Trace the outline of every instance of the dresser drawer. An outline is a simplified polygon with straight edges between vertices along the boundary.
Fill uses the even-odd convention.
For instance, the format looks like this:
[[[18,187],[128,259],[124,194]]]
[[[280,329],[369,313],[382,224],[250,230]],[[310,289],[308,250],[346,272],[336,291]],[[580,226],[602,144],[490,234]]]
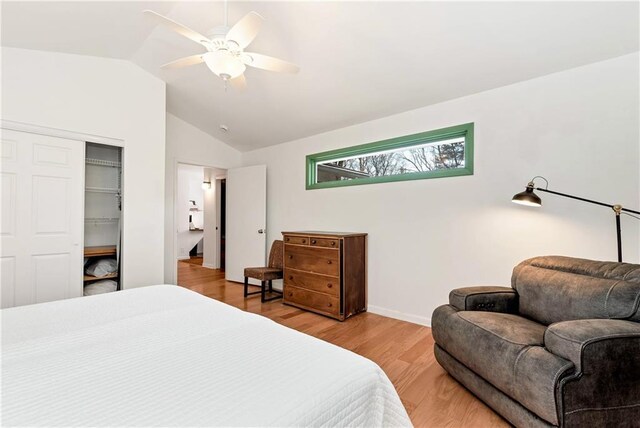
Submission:
[[[340,281],[339,277],[335,277],[322,275],[299,271],[292,269],[285,269],[284,278],[285,284],[309,290],[323,293],[334,296],[339,296],[340,290]]]
[[[326,248],[316,248],[300,246],[285,245],[285,266],[289,268],[328,275],[337,277],[340,273],[339,252]]]
[[[313,236],[309,238],[310,240],[310,245],[313,246],[321,247],[334,248],[338,249],[339,247],[339,239],[327,238],[321,238],[313,237]]]
[[[284,299],[285,303],[297,304],[305,307],[336,316],[339,316],[339,299],[336,297],[324,294],[306,290],[292,286],[285,286]]]
[[[286,244],[307,245],[308,245],[310,240],[309,237],[305,236],[295,236],[285,235],[284,237],[284,241]]]

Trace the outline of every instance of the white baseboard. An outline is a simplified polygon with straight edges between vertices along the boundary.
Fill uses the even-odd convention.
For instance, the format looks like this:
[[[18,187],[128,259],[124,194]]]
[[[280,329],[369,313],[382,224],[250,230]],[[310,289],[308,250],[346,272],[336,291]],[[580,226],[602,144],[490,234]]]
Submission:
[[[215,265],[210,264],[206,264],[203,262],[202,266],[206,268],[213,269],[219,269],[214,266]]]
[[[178,255],[177,260],[189,260],[190,258],[190,256],[179,256]]]
[[[399,311],[393,310],[372,305],[368,305],[367,309],[369,312],[388,317],[421,325],[429,327],[431,326],[431,318],[417,315],[404,313]]]

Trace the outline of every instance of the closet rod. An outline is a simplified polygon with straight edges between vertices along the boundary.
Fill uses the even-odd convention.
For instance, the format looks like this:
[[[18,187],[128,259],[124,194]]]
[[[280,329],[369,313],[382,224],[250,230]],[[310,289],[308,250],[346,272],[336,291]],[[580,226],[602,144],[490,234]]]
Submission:
[[[87,187],[84,189],[88,192],[99,193],[109,193],[118,194],[120,193],[120,189],[116,188],[111,188],[91,187]]]

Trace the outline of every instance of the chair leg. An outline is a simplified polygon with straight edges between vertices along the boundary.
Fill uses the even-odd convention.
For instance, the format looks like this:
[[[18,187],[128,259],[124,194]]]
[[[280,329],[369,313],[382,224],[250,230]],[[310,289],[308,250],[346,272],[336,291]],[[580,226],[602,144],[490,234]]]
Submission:
[[[266,285],[265,281],[261,281],[261,302],[265,302],[266,298]]]
[[[248,295],[248,277],[245,276],[244,279],[244,297],[246,298]]]
[[[278,299],[282,299],[282,291],[273,289],[272,280],[268,280],[268,292],[270,293],[270,297],[265,299],[264,301],[267,302]]]

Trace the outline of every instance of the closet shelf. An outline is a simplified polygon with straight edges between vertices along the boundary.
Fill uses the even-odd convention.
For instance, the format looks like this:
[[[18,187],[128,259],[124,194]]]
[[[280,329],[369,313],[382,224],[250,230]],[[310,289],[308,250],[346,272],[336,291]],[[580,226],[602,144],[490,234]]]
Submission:
[[[120,168],[122,167],[122,166],[121,162],[107,160],[88,158],[85,159],[86,164],[101,166]]]
[[[91,187],[87,187],[84,189],[88,192],[99,193],[107,193],[118,194],[120,193],[120,189],[116,188],[111,188]]]
[[[97,218],[92,218],[89,217],[85,218],[85,223],[113,223],[117,222],[121,219],[119,218],[105,218],[101,217]]]
[[[116,245],[111,245],[107,246],[84,247],[84,257],[88,257],[107,256],[116,255]]]

